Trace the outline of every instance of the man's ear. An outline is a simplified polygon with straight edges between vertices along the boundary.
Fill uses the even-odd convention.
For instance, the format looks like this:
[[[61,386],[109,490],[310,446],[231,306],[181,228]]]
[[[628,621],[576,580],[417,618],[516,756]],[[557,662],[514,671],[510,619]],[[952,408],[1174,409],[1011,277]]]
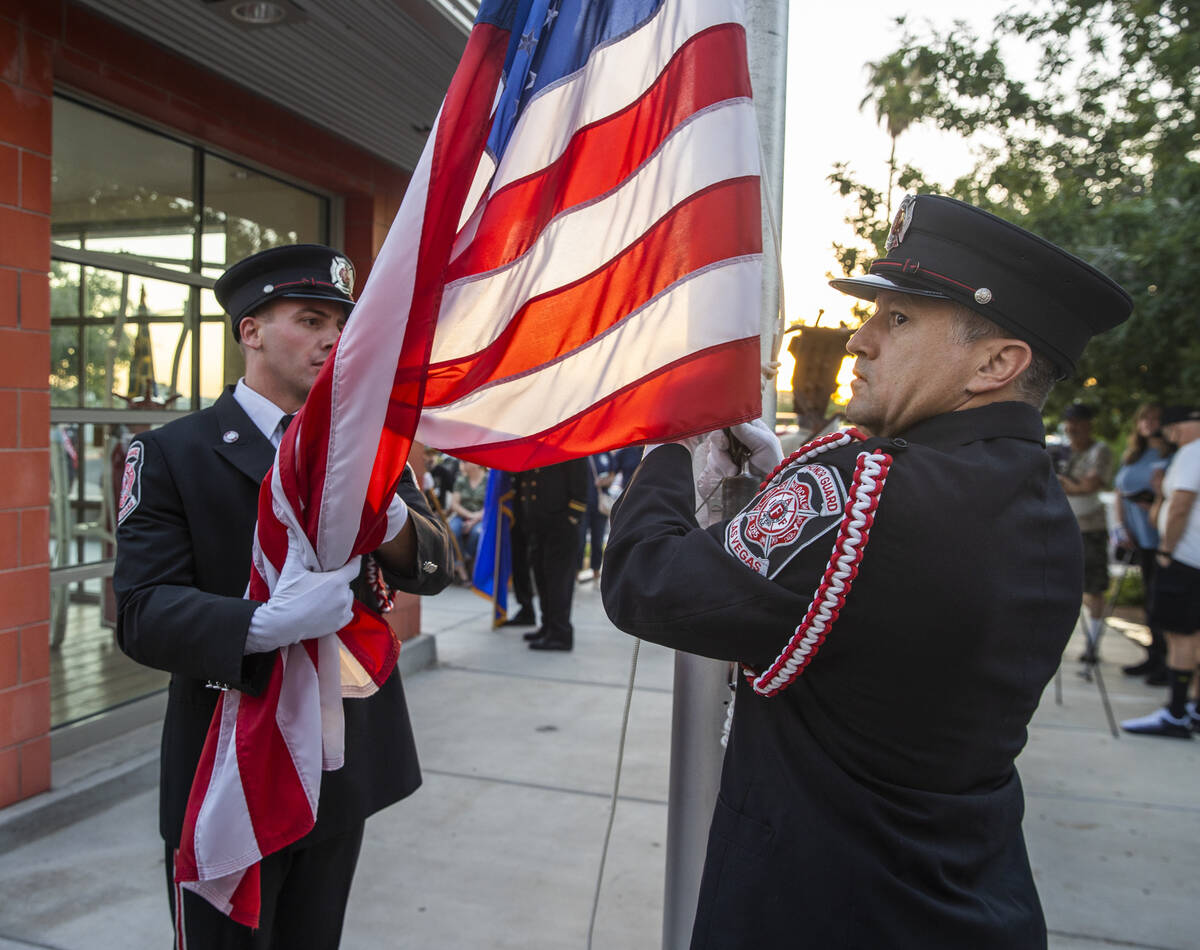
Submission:
[[[980,360],[974,375],[968,384],[967,391],[974,395],[1000,390],[1013,383],[1033,361],[1031,347],[1023,341],[1014,339],[991,338],[980,341]]]
[[[239,326],[240,340],[241,344],[247,348],[254,350],[262,349],[262,329],[267,317],[266,313],[260,309],[259,311],[243,317]]]

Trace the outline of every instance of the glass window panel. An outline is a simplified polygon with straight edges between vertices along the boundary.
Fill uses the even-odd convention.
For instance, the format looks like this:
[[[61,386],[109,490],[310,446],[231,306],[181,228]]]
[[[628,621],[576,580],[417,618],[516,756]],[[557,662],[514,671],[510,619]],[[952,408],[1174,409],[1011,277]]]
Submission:
[[[211,405],[219,397],[227,384],[236,382],[241,373],[240,351],[234,342],[226,322],[202,322],[200,332],[201,346],[200,407]],[[238,357],[231,365],[229,359],[234,356]],[[231,379],[226,372],[233,373]]]
[[[54,241],[77,242],[84,248],[134,254],[156,263],[183,262],[186,270],[192,259],[191,236],[194,232],[193,149],[189,146],[57,96],[53,108],[52,233]]]
[[[204,264],[219,271],[245,256],[275,246],[296,243],[321,243],[325,241],[327,199],[228,161],[208,154],[205,158],[204,193],[205,199],[204,232],[202,247]]]
[[[78,406],[80,398],[79,380],[80,364],[79,326],[54,326],[51,330],[50,392],[52,406]]]
[[[49,280],[50,286],[51,318],[68,317],[77,317],[81,315],[80,287],[79,289],[81,266],[61,261],[52,261]]]
[[[113,639],[117,605],[111,583],[111,566],[101,565],[102,575],[71,583],[57,582],[52,569],[101,562],[115,557],[115,513],[121,488],[124,457],[135,427],[68,424],[50,427],[51,482],[49,554],[52,571],[51,602],[51,726],[56,727],[153,693],[166,685],[168,675],[139,666],[121,653]]]

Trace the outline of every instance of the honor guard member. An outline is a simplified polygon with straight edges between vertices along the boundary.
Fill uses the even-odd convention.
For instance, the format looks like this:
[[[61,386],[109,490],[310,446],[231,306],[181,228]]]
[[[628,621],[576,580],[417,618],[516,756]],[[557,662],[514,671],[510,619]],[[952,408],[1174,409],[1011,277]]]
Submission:
[[[160,831],[166,843],[168,890],[179,946],[214,948],[333,948],[339,943],[345,907],[368,815],[412,793],[420,783],[418,761],[399,675],[395,670],[374,697],[345,701],[345,767],[323,773],[317,824],[305,838],[261,861],[262,919],[257,932],[233,922],[192,892],[176,890],[172,882],[174,851],[179,845],[189,791],[220,690],[230,688],[256,695],[265,685],[276,648],[335,630],[354,597],[377,607],[374,590],[353,567],[325,573],[304,572],[293,585],[304,597],[264,604],[243,598],[248,583],[260,483],[272,464],[280,438],[328,359],[354,303],[351,263],[331,247],[298,244],[264,251],[236,263],[216,282],[215,291],[245,357],[246,376],[225,390],[213,406],[136,437],[128,453],[120,507],[114,586],[118,600],[117,642],[133,660],[172,673],[161,752]],[[396,495],[409,509],[403,528],[372,555],[389,587],[418,594],[434,594],[448,583],[447,535],[429,510],[410,468],[404,475]]]
[[[606,609],[617,626],[644,639],[741,665],[734,715],[702,881],[691,947],[725,950],[772,947],[1024,950],[1046,946],[1045,926],[1022,835],[1023,796],[1014,764],[1031,716],[1071,634],[1082,594],[1082,552],[1078,528],[1044,447],[1040,407],[1053,381],[1072,370],[1089,337],[1127,319],[1132,301],[1113,280],[1037,236],[971,206],[940,196],[908,196],[899,210],[883,256],[864,276],[832,281],[839,290],[875,302],[874,313],[846,345],[857,360],[847,418],[859,428],[814,441],[778,466],[741,514],[703,530],[697,526],[689,451],[678,443],[659,446],[648,455],[614,510],[602,584]],[[756,465],[771,468],[779,446],[768,429],[738,427]],[[718,450],[707,465],[732,468]]]
[[[575,459],[558,464],[514,474],[517,520],[521,523],[542,615],[542,626],[523,636],[533,650],[569,651],[573,649],[573,628],[570,617],[576,574],[580,520],[586,508],[589,475],[587,459]]]

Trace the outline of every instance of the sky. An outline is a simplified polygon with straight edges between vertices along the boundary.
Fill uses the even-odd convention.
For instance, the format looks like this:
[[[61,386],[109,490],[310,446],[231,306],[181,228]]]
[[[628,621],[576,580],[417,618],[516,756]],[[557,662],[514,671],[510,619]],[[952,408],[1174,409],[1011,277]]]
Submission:
[[[813,322],[822,308],[826,311],[821,324],[835,327],[839,319],[854,325],[850,312],[853,300],[827,286],[826,273],[838,270],[831,243],[852,241],[852,231],[844,220],[851,207],[826,180],[836,162],[848,161],[857,178],[881,189],[886,186],[890,139],[875,119],[872,107],[860,112],[859,104],[867,93],[865,64],[889,54],[898,45],[900,34],[893,20],[907,14],[910,25],[928,20],[943,28],[964,19],[985,36],[996,13],[1014,5],[1010,0],[979,0],[970,6],[949,0],[925,0],[921,3],[862,0],[850,8],[836,3],[791,0],[788,40],[788,70],[781,254],[788,325]],[[922,168],[934,181],[949,182],[973,166],[969,147],[958,138],[916,127],[899,138],[897,158]],[[791,364],[784,344],[779,382],[785,388],[790,386]]]

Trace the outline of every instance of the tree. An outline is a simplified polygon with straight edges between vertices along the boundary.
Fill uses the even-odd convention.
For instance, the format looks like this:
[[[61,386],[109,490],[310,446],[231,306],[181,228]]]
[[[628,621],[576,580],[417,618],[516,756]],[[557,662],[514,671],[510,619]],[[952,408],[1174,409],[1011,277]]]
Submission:
[[[871,93],[864,102],[895,103],[900,76],[907,96],[897,107],[913,110],[907,125],[923,122],[980,142],[973,171],[941,189],[914,167],[899,166],[895,174],[899,189],[939,190],[986,208],[1041,235],[1098,266],[1128,289],[1136,304],[1130,321],[1091,342],[1075,375],[1055,388],[1047,411],[1052,415],[1076,397],[1101,407],[1100,429],[1111,435],[1142,400],[1200,401],[1200,343],[1194,306],[1200,295],[1200,19],[1188,0],[1151,3],[1144,0],[1048,0],[1035,12],[1008,12],[997,16],[991,36],[983,41],[961,22],[942,32],[928,25],[919,34],[898,21],[903,33],[898,49],[870,68]],[[843,164],[829,178],[856,206],[847,219],[875,254],[882,253],[888,227],[888,196],[857,182]],[[1036,72],[1022,79],[1010,75],[1002,51],[1008,44],[1024,44],[1038,53]],[[861,247],[834,247],[844,273],[860,272],[868,256]]]

